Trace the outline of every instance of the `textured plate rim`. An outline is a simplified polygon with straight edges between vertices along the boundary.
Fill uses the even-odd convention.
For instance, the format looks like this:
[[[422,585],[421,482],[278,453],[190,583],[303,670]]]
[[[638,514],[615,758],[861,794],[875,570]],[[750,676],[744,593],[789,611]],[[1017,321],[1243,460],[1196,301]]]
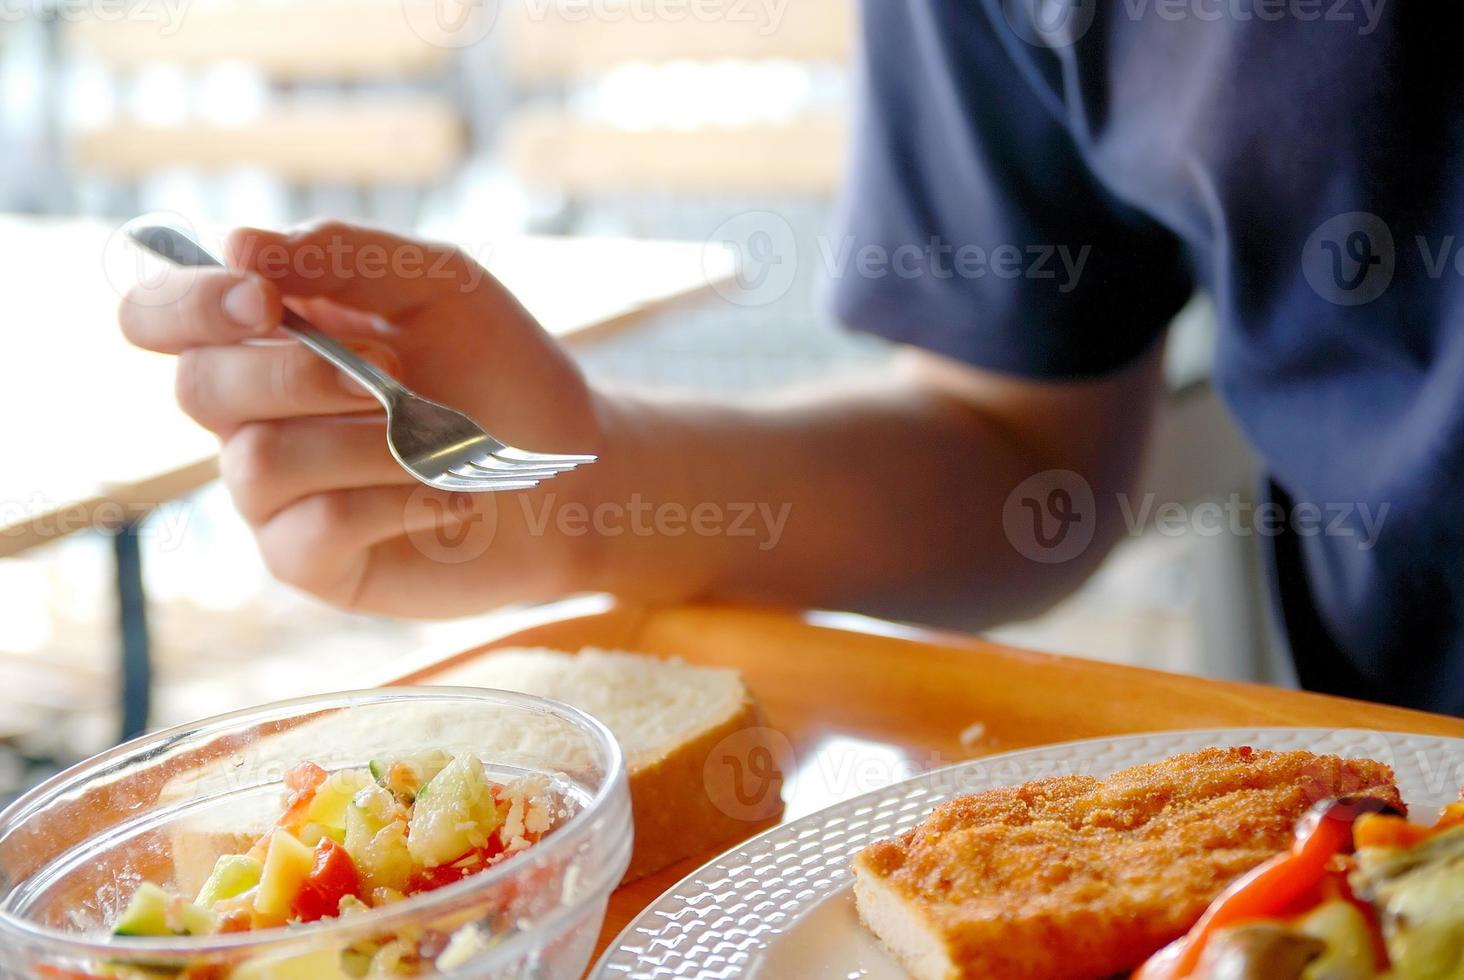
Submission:
[[[729,963],[727,968],[687,974],[622,962],[625,956],[638,957],[641,952],[629,942],[658,913],[665,902],[701,883],[708,873],[743,853],[751,854],[784,838],[793,843],[811,829],[890,799],[896,799],[948,781],[958,783],[962,776],[1022,757],[1034,758],[1100,746],[1127,746],[1153,739],[1212,741],[1221,746],[1283,738],[1333,738],[1344,735],[1409,743],[1431,743],[1436,750],[1464,753],[1464,738],[1362,727],[1262,726],[1159,730],[1035,745],[967,760],[931,770],[836,803],[760,833],[712,857],[655,898],[622,929],[597,960],[588,976],[589,980],[614,980],[685,976],[730,977],[742,972]],[[957,793],[949,786],[944,792],[936,790],[921,805],[924,810]],[[781,935],[801,917],[796,915],[767,933],[768,939]],[[1019,777],[1014,780],[996,779],[990,786],[1009,786],[1027,780]],[[1146,761],[1154,761],[1187,749],[1172,747]],[[827,894],[813,896],[809,909],[826,899]],[[826,881],[819,885],[829,893],[837,891]],[[1146,760],[1136,758],[1123,765],[1141,764]],[[757,946],[760,952],[769,945],[765,940]],[[1387,760],[1397,770],[1396,758]]]

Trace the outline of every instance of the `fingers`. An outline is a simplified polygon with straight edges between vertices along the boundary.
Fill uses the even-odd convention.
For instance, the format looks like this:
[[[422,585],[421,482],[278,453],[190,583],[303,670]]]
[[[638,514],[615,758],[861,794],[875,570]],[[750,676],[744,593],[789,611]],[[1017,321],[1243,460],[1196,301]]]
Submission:
[[[494,505],[482,499],[493,495],[461,495],[415,486],[353,488],[316,494],[293,503],[256,530],[256,537],[265,563],[275,578],[343,607],[358,607],[362,584],[367,579],[373,548],[385,542],[437,527],[445,519],[441,516]],[[421,506],[427,498],[436,498],[438,506]]]
[[[182,352],[176,377],[176,397],[182,409],[203,426],[225,437],[247,422],[303,416],[317,416],[368,411],[376,407],[376,401],[360,386],[301,344],[292,341],[278,343],[198,347]],[[365,341],[348,341],[347,345],[387,372],[399,377],[402,368],[396,354],[383,344]]]
[[[341,490],[398,485],[415,486],[415,482],[391,456],[386,444],[384,418],[357,417],[353,418],[305,418],[271,422],[256,422],[244,425],[223,442],[220,458],[220,472],[239,512],[252,527],[265,525],[289,506],[309,496]]]
[[[119,320],[123,333],[135,346],[166,353],[179,353],[197,346],[233,343],[266,334],[278,324],[282,309],[280,295],[273,285],[258,275],[233,273],[214,269],[168,268],[164,279],[131,289],[119,306]],[[165,295],[170,302],[158,302]]]
[[[444,298],[469,294],[487,275],[481,266],[452,246],[406,239],[382,231],[328,221],[289,233],[247,228],[237,230],[228,237],[227,248],[231,264],[257,273],[272,282],[282,294],[294,297],[323,298],[397,322]]]

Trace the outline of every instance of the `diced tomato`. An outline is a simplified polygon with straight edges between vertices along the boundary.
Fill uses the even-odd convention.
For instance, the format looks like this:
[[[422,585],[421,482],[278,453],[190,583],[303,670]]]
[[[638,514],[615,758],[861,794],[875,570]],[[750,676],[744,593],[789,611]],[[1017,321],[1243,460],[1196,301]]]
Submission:
[[[49,980],[104,980],[106,979],[96,974],[83,971],[79,971],[47,964],[42,964],[36,968],[38,975]]]
[[[503,854],[504,846],[496,832],[483,847],[476,848],[454,862],[431,868],[417,868],[408,882],[406,894],[411,895],[438,889],[462,880],[494,864]]]
[[[319,766],[311,762],[306,762],[294,767],[285,773],[283,781],[286,787],[292,791],[286,803],[284,811],[278,822],[279,827],[291,828],[303,822],[305,815],[319,788],[328,777],[328,773]]]
[[[304,762],[285,772],[283,782],[290,793],[286,799],[283,812],[272,827],[261,836],[247,854],[251,857],[262,862],[266,855],[269,841],[275,829],[285,829],[294,832],[304,823],[307,812],[319,788],[329,776],[324,769],[312,762]]]
[[[292,903],[293,916],[304,923],[338,915],[340,902],[346,896],[361,897],[361,887],[359,874],[353,861],[344,847],[332,839],[326,837],[316,846],[314,864]]]

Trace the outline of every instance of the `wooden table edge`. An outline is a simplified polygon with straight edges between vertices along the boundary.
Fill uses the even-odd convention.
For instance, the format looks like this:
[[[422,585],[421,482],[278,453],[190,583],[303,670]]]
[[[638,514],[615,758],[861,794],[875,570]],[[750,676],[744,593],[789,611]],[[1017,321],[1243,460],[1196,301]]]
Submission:
[[[394,685],[430,684],[432,676],[498,649],[525,646],[569,647],[560,642],[569,624],[575,632],[599,636],[596,645],[634,651],[666,619],[726,616],[745,618],[792,630],[844,631],[849,637],[922,648],[937,656],[974,656],[990,662],[1014,663],[1024,668],[1118,680],[1190,697],[1197,691],[1219,692],[1232,704],[1305,705],[1308,717],[1334,713],[1339,727],[1384,730],[1464,738],[1464,720],[1310,692],[1279,689],[1246,682],[1210,680],[1149,669],[1008,647],[968,634],[900,625],[853,615],[707,604],[660,609],[619,603],[607,595],[580,596],[506,612],[495,634],[474,648],[439,655],[429,654],[392,673],[382,683]],[[594,954],[595,963],[636,916],[680,880],[740,843],[735,841],[694,856],[614,891]],[[1116,731],[1102,737],[1231,726],[1196,724]],[[1245,727],[1326,727],[1313,722],[1288,725],[1275,718]],[[972,759],[1031,746],[971,752]],[[747,840],[777,824],[750,827]]]

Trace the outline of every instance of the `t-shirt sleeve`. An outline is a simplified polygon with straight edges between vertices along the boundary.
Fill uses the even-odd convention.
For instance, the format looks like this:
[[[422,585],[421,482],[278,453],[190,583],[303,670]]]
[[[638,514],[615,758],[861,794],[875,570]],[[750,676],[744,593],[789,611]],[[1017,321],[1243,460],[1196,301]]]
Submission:
[[[1014,62],[982,4],[939,0],[864,0],[864,37],[850,170],[835,241],[827,249],[834,312],[846,325],[986,368],[1026,376],[1062,378],[1100,375],[1132,361],[1152,344],[1193,290],[1178,239],[1149,216],[1127,207],[1101,186],[1081,156],[1059,98]]]

